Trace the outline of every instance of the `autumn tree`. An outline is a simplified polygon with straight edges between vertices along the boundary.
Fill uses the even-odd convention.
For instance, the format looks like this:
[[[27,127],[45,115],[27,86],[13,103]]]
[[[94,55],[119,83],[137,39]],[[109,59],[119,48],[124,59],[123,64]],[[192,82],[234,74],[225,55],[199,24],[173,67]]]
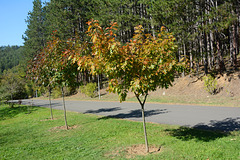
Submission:
[[[49,56],[44,50],[38,54],[35,58],[30,61],[29,62],[27,69],[27,78],[33,82],[36,86],[42,86],[47,88],[49,93],[49,106],[51,115],[51,119],[53,119],[53,115],[51,101],[51,90],[53,89],[54,85],[51,78],[52,78],[53,68],[52,64],[46,62],[49,60],[48,56]]]
[[[147,153],[149,152],[144,112],[144,107],[149,91],[155,91],[158,87],[163,88],[168,88],[174,80],[175,75],[178,71],[182,71],[183,67],[183,63],[179,63],[176,57],[175,52],[177,47],[174,43],[175,39],[170,33],[166,32],[164,27],[162,27],[161,32],[154,37],[150,34],[144,34],[142,26],[135,27],[135,34],[131,41],[125,45],[122,45],[117,41],[113,31],[116,30],[116,23],[112,23],[110,27],[103,29],[96,20],[92,20],[89,23],[88,35],[91,37],[92,47],[91,46],[92,56],[82,56],[77,58],[79,59],[74,58],[74,61],[78,61],[78,65],[87,67],[94,75],[100,71],[104,72],[107,76],[109,80],[109,91],[118,94],[121,102],[126,100],[127,94],[130,91],[134,93],[141,106],[145,139]]]
[[[69,39],[68,41],[63,41],[53,35],[52,40],[48,42],[46,47],[42,50],[42,52],[35,57],[30,63],[28,71],[29,77],[38,82],[38,84],[48,88],[49,92],[49,96],[51,96],[51,91],[55,86],[61,87],[62,93],[64,111],[64,115],[66,128],[68,128],[67,121],[66,113],[66,109],[64,97],[64,92],[63,87],[68,86],[76,86],[77,84],[76,78],[78,73],[77,66],[77,65],[72,63],[72,61],[68,60],[69,54],[73,52],[74,52],[73,49],[76,44],[73,40]],[[51,107],[51,101],[49,98],[50,104],[50,109]],[[52,111],[51,113],[51,118],[52,116]]]

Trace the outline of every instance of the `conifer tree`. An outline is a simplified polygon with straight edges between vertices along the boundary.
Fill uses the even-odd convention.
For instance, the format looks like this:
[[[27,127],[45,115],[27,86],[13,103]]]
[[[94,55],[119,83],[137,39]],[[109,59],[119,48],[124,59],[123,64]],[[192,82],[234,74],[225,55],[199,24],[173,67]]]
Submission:
[[[42,4],[41,0],[34,0],[33,3],[33,9],[32,11],[28,13],[28,16],[26,20],[27,26],[27,30],[25,31],[25,35],[23,36],[24,42],[25,40],[24,44],[27,54],[26,56],[30,58],[31,57],[33,57],[39,53],[44,46],[46,42],[45,39],[45,26],[44,28],[45,15]]]

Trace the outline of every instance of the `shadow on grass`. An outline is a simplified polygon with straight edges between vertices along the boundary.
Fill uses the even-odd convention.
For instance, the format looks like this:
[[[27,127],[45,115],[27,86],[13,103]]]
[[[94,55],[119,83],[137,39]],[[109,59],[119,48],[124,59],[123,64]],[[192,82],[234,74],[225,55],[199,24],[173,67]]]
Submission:
[[[107,112],[111,112],[121,110],[121,108],[119,107],[116,107],[112,108],[103,108],[96,110],[89,110],[84,113],[96,113]]]
[[[212,120],[208,125],[202,124],[198,124],[194,126],[194,128],[206,130],[217,131],[229,132],[234,131],[240,130],[240,117],[236,117],[238,118],[227,118],[221,121]]]
[[[34,111],[38,110],[38,107],[25,106],[21,105],[20,106],[10,107],[12,108],[8,107],[0,107],[0,121],[3,120],[7,119],[8,118],[12,118],[21,113],[29,114]]]
[[[221,121],[212,121],[208,124],[207,125],[203,124],[198,124],[194,126],[192,127],[194,128],[182,127],[178,128],[180,129],[166,130],[169,134],[179,139],[186,141],[193,139],[206,142],[214,140],[218,138],[226,137],[227,136],[231,134],[230,132],[233,131],[240,131],[240,117],[236,117],[238,118],[227,118]]]
[[[193,128],[183,127],[181,127],[177,129],[170,129],[164,130],[167,132],[172,136],[177,138],[178,139],[185,141],[190,141],[188,140],[197,139],[195,140],[200,141],[207,142],[212,141],[216,139],[228,136],[228,133],[225,133],[217,131],[212,131],[204,130]]]
[[[132,110],[131,112],[127,113],[122,113],[115,115],[111,115],[99,118],[99,120],[103,119],[116,118],[126,119],[127,118],[140,118],[142,117],[142,113],[140,109],[138,110]],[[145,117],[147,117],[155,115],[168,113],[167,109],[162,109],[160,110],[150,110],[143,112],[145,113]]]

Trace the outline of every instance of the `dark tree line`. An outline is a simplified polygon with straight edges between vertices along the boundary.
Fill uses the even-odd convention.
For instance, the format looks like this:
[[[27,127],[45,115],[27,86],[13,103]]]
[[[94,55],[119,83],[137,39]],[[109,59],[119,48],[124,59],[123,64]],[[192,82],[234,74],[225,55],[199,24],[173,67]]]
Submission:
[[[10,69],[18,65],[24,58],[24,52],[23,47],[17,46],[4,46],[0,47],[0,75],[3,74],[3,71],[6,70]]]
[[[226,64],[236,70],[238,66],[237,57],[239,50],[240,0],[164,0],[160,1],[152,0],[63,0],[52,0],[47,3],[42,3],[41,0],[34,0],[33,4],[34,6],[27,19],[28,27],[25,33],[25,47],[28,51],[28,56],[32,57],[38,53],[46,44],[51,39],[53,31],[57,30],[57,37],[64,40],[71,38],[77,38],[83,41],[86,40],[85,33],[87,30],[87,22],[91,19],[98,19],[103,27],[110,23],[109,22],[114,21],[118,22],[118,32],[116,33],[122,43],[128,42],[133,36],[135,26],[141,24],[144,28],[145,33],[150,33],[154,35],[162,26],[166,27],[168,31],[172,32],[177,39],[178,49],[177,57],[187,56],[189,58],[190,68],[197,72],[203,69],[206,75],[210,71],[215,71],[224,72],[226,69]]]

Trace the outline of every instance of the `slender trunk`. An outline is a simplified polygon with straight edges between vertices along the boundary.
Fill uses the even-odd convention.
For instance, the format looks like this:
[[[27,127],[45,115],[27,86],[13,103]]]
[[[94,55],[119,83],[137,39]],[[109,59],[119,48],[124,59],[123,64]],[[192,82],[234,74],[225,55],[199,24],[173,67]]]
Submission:
[[[234,53],[233,51],[234,62],[233,60],[234,65],[234,69],[237,69],[237,42],[238,44],[237,39],[237,33],[236,32],[237,28],[234,24],[233,26],[233,49]]]
[[[206,34],[206,43],[207,47],[206,50],[207,48],[208,61],[208,65],[210,70],[212,70],[212,57],[213,55],[211,51],[211,33],[212,32]],[[208,16],[210,11],[211,10],[210,5],[211,4],[210,0],[207,0],[206,3],[207,4],[206,9],[205,11]],[[211,23],[211,18],[209,18],[207,22],[206,20],[206,24],[210,24],[211,26],[212,21]]]
[[[49,89],[49,104],[51,115],[51,119],[53,120],[52,106],[51,103],[51,89]]]
[[[208,57],[207,55],[208,59],[208,65],[211,71],[212,67],[211,58],[212,57],[211,53],[210,40],[209,34],[206,35],[207,45],[207,53]]]
[[[206,76],[208,73],[208,63],[206,55],[204,58],[204,72]]]
[[[233,25],[229,27],[229,34],[230,34],[229,38],[230,48],[229,47],[230,51],[230,58],[231,66],[234,66],[234,54],[233,39]]]
[[[202,40],[203,42],[202,34],[201,32],[199,40],[199,45],[200,59],[199,57],[200,61],[201,66],[203,63],[203,45]]]
[[[225,72],[225,66],[222,53],[221,48],[221,43],[219,38],[219,34],[218,36],[219,33],[216,33],[216,40],[217,52],[218,62],[218,66],[220,70],[220,72],[221,74],[224,70]]]
[[[64,91],[62,86],[62,94],[63,102],[64,112],[64,116],[66,129],[68,129],[67,121],[66,112],[65,102],[64,95]]]
[[[191,46],[189,48],[189,53],[190,63],[190,67],[192,70],[194,65],[193,64],[193,55],[192,50],[193,46],[191,41]]]
[[[11,103],[10,107],[12,108],[14,106],[13,99],[13,94],[11,92],[11,101],[10,105]]]
[[[153,38],[155,38],[155,31],[153,21],[153,19],[150,13],[151,26],[151,27]]]
[[[146,127],[145,116],[144,111],[144,107],[147,97],[148,93],[147,92],[144,98],[144,100],[142,103],[141,101],[138,94],[135,93],[135,95],[137,98],[141,106],[142,116],[143,121],[143,125],[145,140],[146,151],[148,154],[149,150],[148,141]]]
[[[184,51],[183,55],[184,53],[184,57],[185,59],[187,54],[186,51],[187,53],[185,41],[183,44],[183,53]],[[185,77],[185,71],[182,72],[182,77]]]
[[[100,86],[100,76],[98,74],[98,88],[99,100],[101,99]]]
[[[210,50],[212,59],[211,57],[211,64],[213,68],[215,65],[215,60],[214,53],[214,49],[213,45],[214,41],[213,33],[214,32],[210,31]]]
[[[208,57],[207,50],[208,52],[207,47],[207,36],[205,32],[204,35],[204,52],[205,50],[204,55],[204,71],[207,76],[208,73]]]
[[[239,43],[240,41],[239,40],[240,36],[239,38],[240,31],[239,26],[240,28],[240,8],[239,10],[240,7],[239,2],[236,8],[236,12],[238,16],[237,17],[236,33],[236,38],[237,44],[236,42],[237,48],[236,47],[237,51],[237,56],[239,53]]]
[[[145,139],[146,151],[148,154],[149,150],[148,143],[147,134],[146,127],[145,118],[144,109],[144,105],[141,105],[142,114],[143,124]]]

